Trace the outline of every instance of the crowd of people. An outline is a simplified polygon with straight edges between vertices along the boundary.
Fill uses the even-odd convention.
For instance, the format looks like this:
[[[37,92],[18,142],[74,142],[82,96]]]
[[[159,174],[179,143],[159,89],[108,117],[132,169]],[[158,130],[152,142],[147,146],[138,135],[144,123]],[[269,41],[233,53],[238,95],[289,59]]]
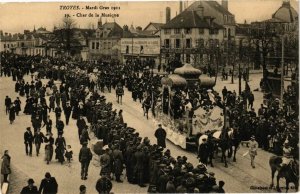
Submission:
[[[131,65],[131,61],[121,64],[115,60],[108,63],[68,62],[51,58],[31,57],[1,53],[1,76],[12,76],[13,81],[16,81],[14,92],[18,92],[20,97],[26,97],[26,103],[24,109],[25,114],[31,115],[33,133],[29,126],[24,134],[26,154],[32,155],[32,144],[36,145],[36,154],[38,155],[42,143],[46,144],[45,148],[47,165],[51,162],[54,149],[56,154],[56,159],[63,164],[65,156],[69,162],[72,157],[72,150],[70,144],[68,147],[63,136],[64,126],[69,124],[71,118],[76,120],[79,142],[83,145],[79,160],[81,164],[81,178],[86,181],[88,173],[88,167],[92,157],[86,143],[90,141],[89,132],[93,132],[97,138],[103,140],[104,150],[100,159],[102,180],[109,183],[114,176],[117,182],[122,182],[121,177],[125,167],[127,182],[144,187],[148,182],[150,192],[197,192],[222,191],[223,180],[217,185],[213,173],[208,173],[204,165],[193,166],[185,157],[172,158],[169,150],[156,144],[152,145],[147,137],[141,138],[135,130],[127,125],[123,118],[122,111],[113,110],[112,102],[107,102],[103,93],[125,87],[132,93],[132,100],[140,102],[144,110],[144,115],[148,117],[148,112],[151,108],[152,114],[155,118],[155,108],[160,102],[161,98],[160,91],[162,75],[155,75],[150,71],[144,71],[145,67],[138,61],[134,61],[135,65]],[[240,96],[234,91],[229,91],[225,86],[220,95],[217,91],[212,91],[215,97],[212,102],[207,90],[196,85],[186,90],[177,90],[172,98],[171,109],[174,110],[171,115],[174,119],[181,117],[186,109],[195,110],[200,106],[206,108],[218,106],[227,110],[230,126],[239,131],[240,139],[246,141],[255,136],[258,146],[281,156],[285,150],[283,145],[291,147],[291,155],[298,159],[299,126],[298,91],[296,87],[290,85],[284,95],[283,106],[280,105],[279,99],[270,99],[266,105],[262,104],[257,113],[253,107],[254,95],[248,84]],[[7,96],[4,101],[11,125],[21,110],[21,102],[19,98],[12,100]],[[99,190],[111,189],[109,185],[98,183]],[[55,111],[55,123],[49,117],[48,111]],[[58,136],[54,142],[52,127],[54,123]],[[26,74],[32,77],[31,83],[25,82],[23,78]],[[46,125],[46,136],[39,130]],[[42,83],[42,78],[48,79],[47,85]],[[62,111],[65,116],[65,123],[61,119]],[[57,80],[61,81],[61,85],[54,84]],[[49,95],[49,104],[45,99]],[[193,118],[193,110],[189,116]],[[56,149],[52,148],[56,144]]]
[[[50,164],[54,150],[57,160],[63,164],[66,158],[72,157],[71,151],[64,137],[64,126],[69,123],[70,116],[75,120],[78,128],[79,142],[82,146],[79,155],[79,161],[81,165],[81,180],[87,180],[89,164],[92,158],[91,152],[87,145],[90,140],[88,132],[93,132],[97,138],[103,140],[104,150],[100,159],[101,168],[100,172],[101,178],[97,181],[96,190],[100,193],[109,193],[112,188],[112,178],[118,182],[122,182],[121,176],[125,171],[127,182],[144,187],[149,184],[149,192],[172,193],[177,192],[182,193],[189,192],[223,192],[224,181],[217,182],[213,172],[208,172],[206,167],[202,164],[195,166],[188,162],[186,156],[173,157],[168,149],[159,144],[151,144],[148,137],[142,138],[134,128],[129,127],[123,118],[122,111],[113,110],[112,102],[106,102],[105,96],[100,94],[102,79],[104,79],[109,92],[118,85],[130,87],[135,91],[134,87],[145,82],[149,79],[158,84],[158,78],[153,78],[151,74],[141,78],[131,79],[132,69],[131,65],[124,65],[117,63],[104,64],[80,63],[68,63],[50,58],[45,60],[39,57],[18,58],[21,56],[2,53],[3,71],[9,77],[9,72],[13,75],[19,72],[16,78],[16,92],[26,95],[26,104],[23,112],[31,116],[33,132],[28,126],[24,135],[24,140],[27,155],[32,155],[32,143],[36,145],[36,153],[38,157],[41,144],[45,142],[45,161]],[[32,74],[32,80],[30,85],[24,82],[23,76],[28,73]],[[49,111],[55,111],[55,122],[49,116]],[[57,130],[57,137],[54,142],[53,131],[54,125]],[[94,71],[99,75],[95,81],[91,75]],[[46,85],[40,80],[45,77],[49,80]],[[159,88],[150,88],[145,84],[143,88],[146,92],[149,88],[153,90]],[[42,126],[46,126],[46,135],[41,132]],[[57,79],[61,82],[58,87],[55,83]],[[145,97],[140,95],[139,99],[143,102]],[[62,118],[62,111],[65,116],[65,123]],[[25,89],[25,85],[29,85],[29,91]],[[32,185],[32,180],[27,183]],[[47,96],[49,96],[49,104],[47,100]],[[130,83],[132,80],[136,84]]]

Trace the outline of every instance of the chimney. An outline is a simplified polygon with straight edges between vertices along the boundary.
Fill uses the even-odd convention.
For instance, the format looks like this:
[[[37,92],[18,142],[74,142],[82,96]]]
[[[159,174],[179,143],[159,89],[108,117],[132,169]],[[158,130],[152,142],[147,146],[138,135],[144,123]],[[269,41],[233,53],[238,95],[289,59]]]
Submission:
[[[226,9],[228,12],[228,0],[222,0],[222,7]]]
[[[172,8],[168,7],[166,9],[166,22],[167,24],[170,20],[171,16],[171,9]]]
[[[124,25],[123,28],[124,31],[128,31],[128,26],[126,25]]]
[[[179,8],[179,14],[182,13],[183,9],[183,4],[182,0],[180,0],[179,5],[180,3]]]
[[[5,32],[5,36],[8,36],[8,34],[9,33]]]
[[[201,3],[198,7],[199,13],[200,18],[203,19],[204,17],[204,8]]]

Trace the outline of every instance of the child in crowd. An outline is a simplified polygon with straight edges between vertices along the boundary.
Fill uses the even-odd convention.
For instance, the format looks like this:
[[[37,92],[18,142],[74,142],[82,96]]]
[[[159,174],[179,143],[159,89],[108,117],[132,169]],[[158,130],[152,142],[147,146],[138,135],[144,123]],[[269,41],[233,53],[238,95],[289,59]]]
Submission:
[[[66,152],[65,153],[65,157],[66,157],[69,164],[70,167],[70,165],[73,153],[71,146],[72,145],[67,145]]]

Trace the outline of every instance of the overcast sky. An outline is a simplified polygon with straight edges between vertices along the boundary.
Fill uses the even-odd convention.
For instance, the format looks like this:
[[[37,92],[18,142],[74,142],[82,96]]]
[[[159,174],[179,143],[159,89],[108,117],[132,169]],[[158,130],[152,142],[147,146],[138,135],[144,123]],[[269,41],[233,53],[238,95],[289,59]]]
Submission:
[[[24,29],[28,29],[32,30],[34,26],[37,28],[41,26],[45,27],[51,31],[54,25],[58,26],[61,22],[65,14],[75,15],[78,13],[86,14],[90,13],[97,14],[106,13],[119,14],[119,17],[115,18],[116,22],[122,26],[126,24],[129,25],[140,26],[144,28],[149,22],[165,22],[165,9],[167,6],[171,7],[171,17],[173,18],[179,10],[179,1],[159,1],[151,2],[147,1],[133,2],[116,2],[113,3],[109,2],[87,3],[89,2],[74,3],[64,2],[58,3],[54,2],[8,3],[0,3],[0,29],[6,32],[14,33],[19,32],[23,32]],[[273,13],[281,6],[283,0],[229,0],[229,11],[234,14],[237,22],[252,21],[257,21],[270,18]],[[87,5],[92,6],[115,6],[120,7],[120,10],[91,10],[89,11],[84,9],[72,11],[68,10],[60,10],[60,5],[77,5],[83,8]],[[76,21],[78,27],[84,28],[96,25],[98,18],[94,17],[73,17]],[[295,0],[291,0],[292,6],[299,12],[298,4],[299,2]],[[113,19],[109,17],[102,19],[103,23],[107,20],[108,22],[115,21]],[[193,3],[190,0],[188,4]]]

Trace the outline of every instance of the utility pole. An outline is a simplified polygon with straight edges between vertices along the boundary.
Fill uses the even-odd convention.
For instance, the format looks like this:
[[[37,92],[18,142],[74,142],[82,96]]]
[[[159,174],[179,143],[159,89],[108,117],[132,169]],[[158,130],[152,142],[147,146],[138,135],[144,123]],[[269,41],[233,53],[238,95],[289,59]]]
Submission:
[[[284,37],[286,36],[282,36],[282,40],[281,38],[282,44],[282,54],[281,58],[282,56],[281,61],[281,83],[280,98],[280,103],[281,107],[283,104],[283,100],[284,86]]]

